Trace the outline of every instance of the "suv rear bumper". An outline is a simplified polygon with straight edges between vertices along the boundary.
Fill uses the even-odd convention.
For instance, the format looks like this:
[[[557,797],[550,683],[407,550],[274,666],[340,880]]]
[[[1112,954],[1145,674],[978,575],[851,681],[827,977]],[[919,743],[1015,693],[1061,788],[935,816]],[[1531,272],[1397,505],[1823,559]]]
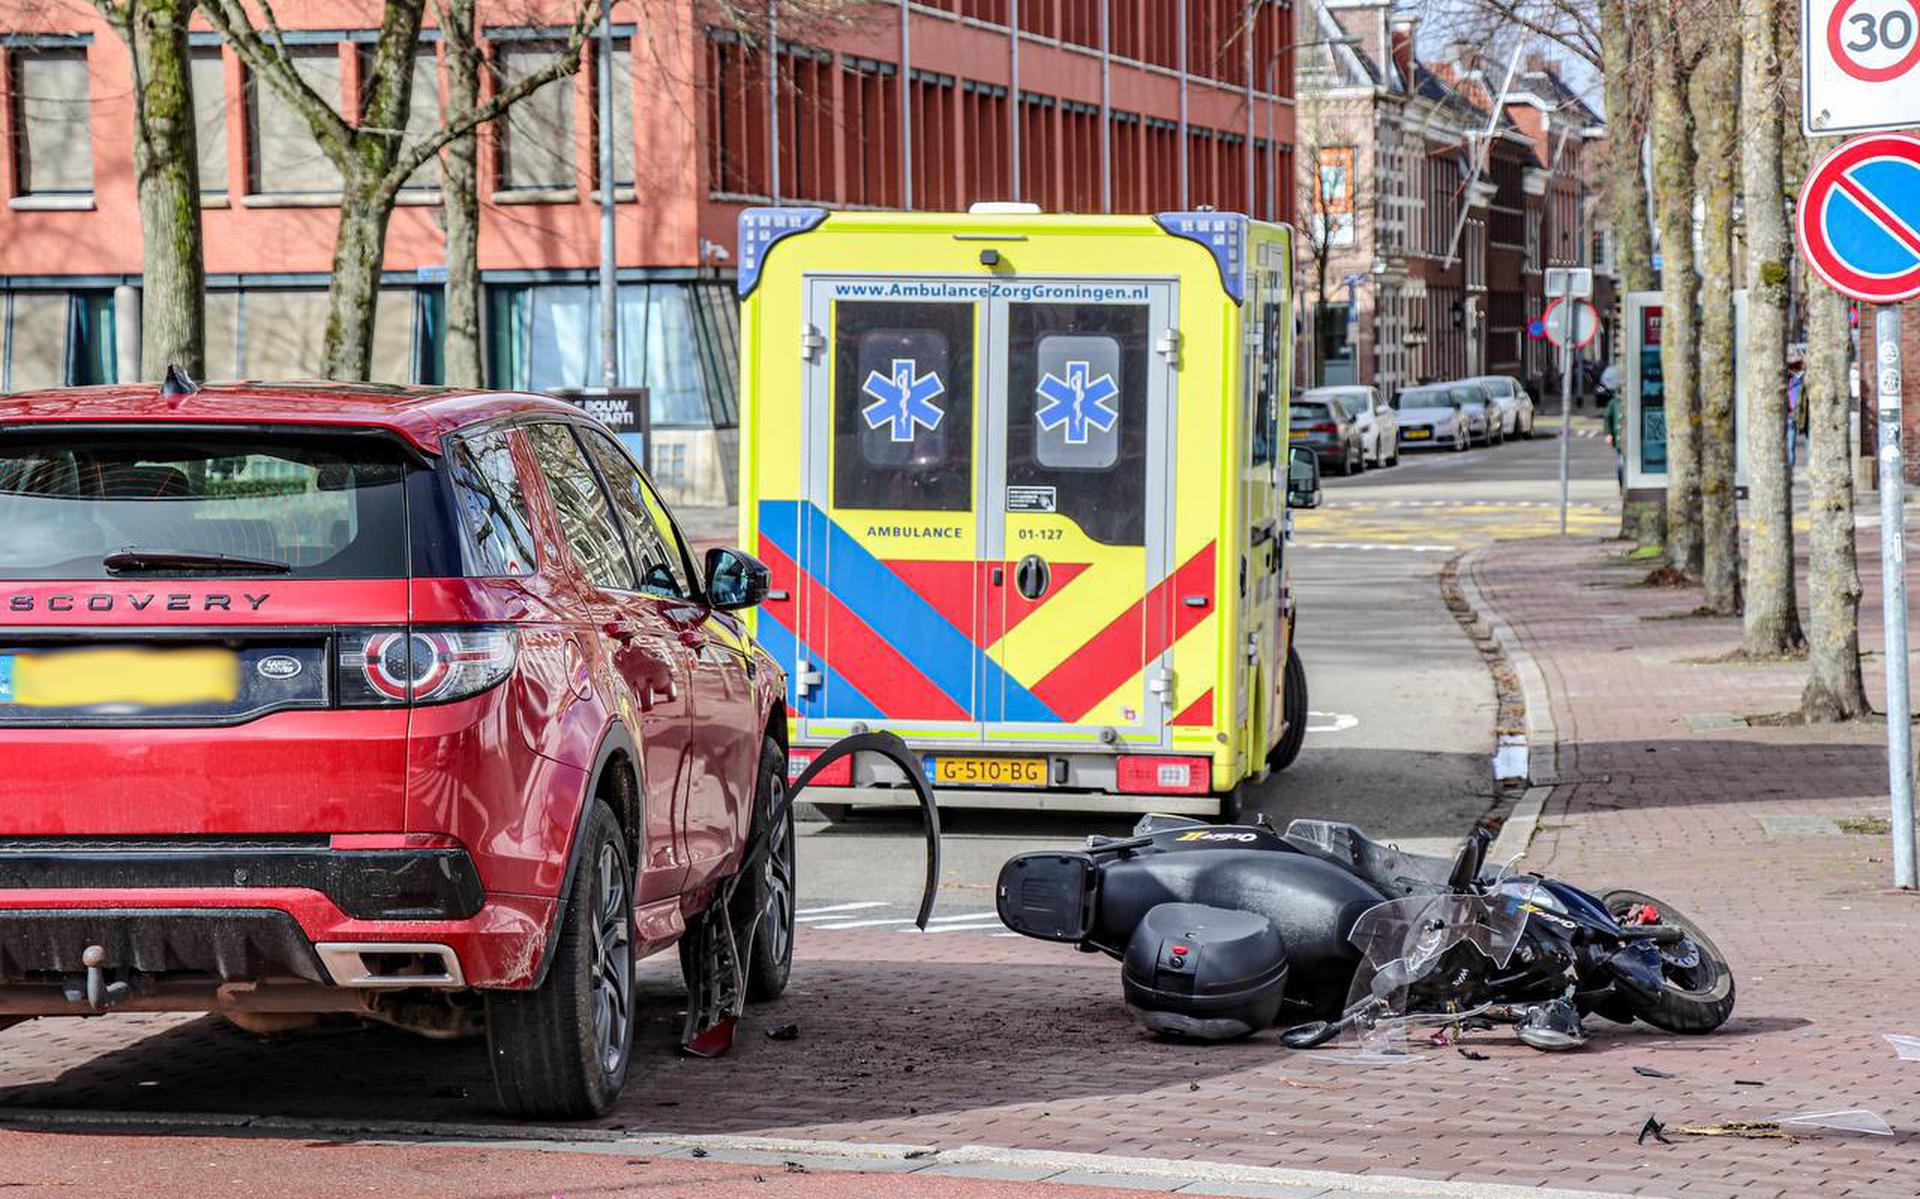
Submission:
[[[369,1006],[372,993],[400,989],[527,988],[538,976],[554,899],[490,894],[472,915],[458,920],[374,920],[353,917],[318,890],[231,886],[222,888],[0,889],[0,1018],[11,1015],[90,1014],[96,1009],[86,1000],[87,948],[97,946],[104,981],[129,984],[115,1010],[359,1011]]]

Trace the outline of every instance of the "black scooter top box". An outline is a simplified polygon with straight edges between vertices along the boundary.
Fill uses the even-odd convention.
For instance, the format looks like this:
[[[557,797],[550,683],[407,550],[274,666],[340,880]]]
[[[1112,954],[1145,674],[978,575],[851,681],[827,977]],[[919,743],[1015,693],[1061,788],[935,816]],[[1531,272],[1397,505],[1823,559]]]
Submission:
[[[1123,959],[1123,985],[1127,1005],[1145,1026],[1160,1034],[1206,1040],[1222,1040],[1243,1037],[1274,1024],[1285,988],[1288,970],[1286,948],[1279,933],[1265,916],[1195,904],[1169,903],[1153,907],[1136,927]]]

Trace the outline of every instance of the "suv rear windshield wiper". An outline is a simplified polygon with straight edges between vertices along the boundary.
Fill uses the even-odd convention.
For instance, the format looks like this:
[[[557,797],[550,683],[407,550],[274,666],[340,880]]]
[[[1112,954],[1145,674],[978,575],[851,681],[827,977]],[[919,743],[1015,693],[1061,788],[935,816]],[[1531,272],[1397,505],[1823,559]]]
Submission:
[[[112,574],[145,573],[173,570],[285,573],[293,569],[288,562],[212,552],[181,550],[143,549],[130,547],[106,555],[102,560],[103,567]]]

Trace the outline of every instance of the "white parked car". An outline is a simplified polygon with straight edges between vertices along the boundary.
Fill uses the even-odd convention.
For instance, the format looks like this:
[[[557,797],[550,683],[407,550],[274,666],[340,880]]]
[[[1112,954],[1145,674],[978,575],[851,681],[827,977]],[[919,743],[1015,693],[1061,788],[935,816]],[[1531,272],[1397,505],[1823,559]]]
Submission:
[[[1443,446],[1463,452],[1470,446],[1471,434],[1464,403],[1456,397],[1452,388],[1443,384],[1408,387],[1397,393],[1392,402],[1398,420],[1398,438],[1401,445],[1409,447]]]
[[[1360,427],[1365,464],[1369,467],[1397,465],[1398,459],[1398,421],[1392,406],[1385,401],[1373,387],[1364,385],[1340,385],[1314,388],[1302,393],[1299,399],[1317,402],[1338,403]]]
[[[1500,410],[1503,432],[1506,437],[1530,438],[1534,435],[1535,403],[1520,381],[1510,376],[1495,375],[1474,377],[1465,381],[1482,385],[1489,393]]]

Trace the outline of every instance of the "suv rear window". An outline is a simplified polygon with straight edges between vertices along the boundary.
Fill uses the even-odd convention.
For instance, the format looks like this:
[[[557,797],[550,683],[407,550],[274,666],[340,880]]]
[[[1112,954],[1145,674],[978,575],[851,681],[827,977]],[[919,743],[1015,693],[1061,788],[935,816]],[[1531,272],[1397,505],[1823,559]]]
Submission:
[[[173,436],[160,430],[138,434],[14,433],[0,437],[0,579],[103,579],[117,576],[105,561],[111,555],[146,557],[134,567],[142,576],[247,575],[248,568],[194,560],[220,554],[269,564],[256,570],[278,577],[318,579],[406,578],[408,570],[403,461],[398,449],[367,438],[250,433]]]

